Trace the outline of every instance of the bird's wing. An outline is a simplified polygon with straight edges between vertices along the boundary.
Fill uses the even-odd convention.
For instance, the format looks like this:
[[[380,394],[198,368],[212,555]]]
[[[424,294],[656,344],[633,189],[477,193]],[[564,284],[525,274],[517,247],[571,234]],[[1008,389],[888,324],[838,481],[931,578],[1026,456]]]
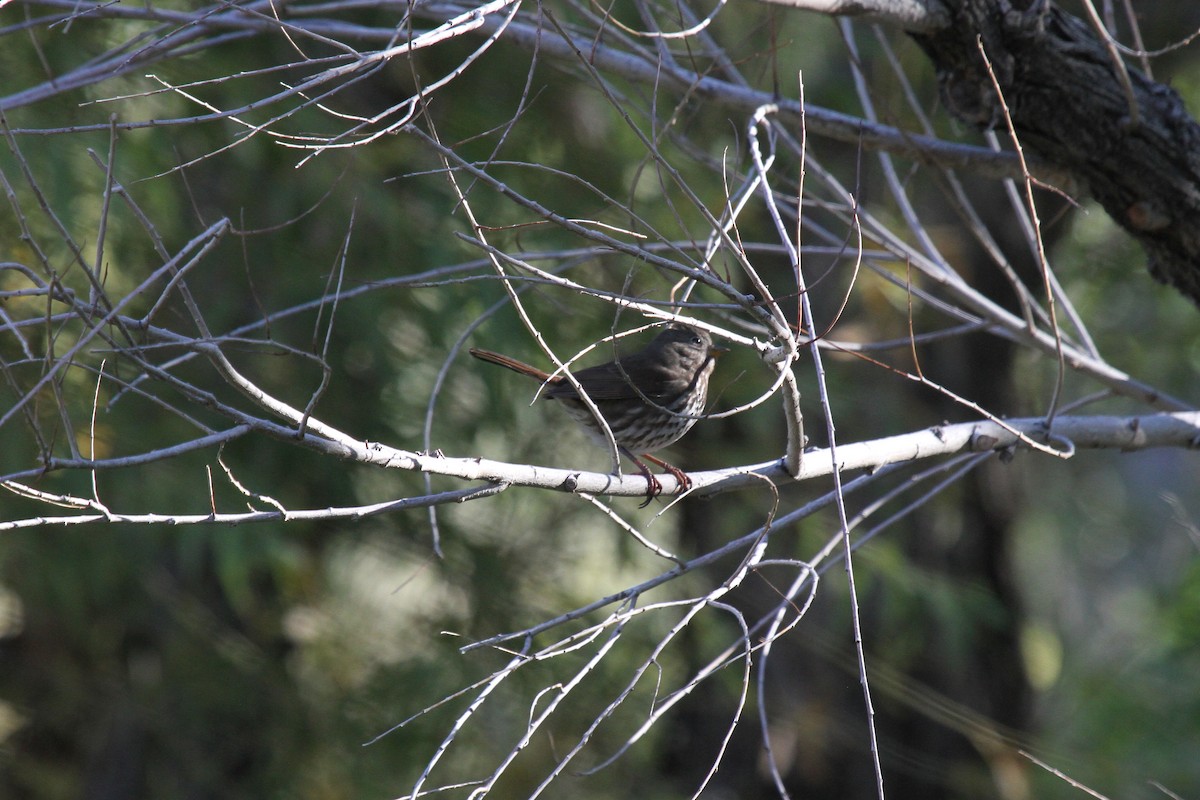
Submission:
[[[577,371],[572,373],[593,401],[631,399],[643,396],[656,400],[671,396],[686,389],[686,384],[674,379],[667,365],[652,364],[634,356],[622,360],[619,367],[616,363],[609,363]],[[576,398],[578,394],[570,382],[564,379],[547,390],[546,396]],[[641,394],[634,388],[634,384],[641,388]]]

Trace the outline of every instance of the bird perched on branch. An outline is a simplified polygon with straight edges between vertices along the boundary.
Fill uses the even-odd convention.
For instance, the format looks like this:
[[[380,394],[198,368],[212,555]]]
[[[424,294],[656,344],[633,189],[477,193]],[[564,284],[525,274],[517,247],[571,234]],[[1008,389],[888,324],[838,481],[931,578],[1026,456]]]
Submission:
[[[717,357],[728,349],[714,344],[708,332],[688,325],[671,323],[643,349],[610,362],[572,372],[574,378],[605,419],[619,450],[632,460],[648,481],[647,502],[662,491],[661,484],[642,460],[646,458],[669,472],[677,481],[681,492],[690,487],[690,480],[683,471],[649,454],[679,440],[695,423],[704,409],[709,381]],[[595,440],[606,443],[606,434],[571,382],[564,375],[553,375],[505,355],[473,347],[469,352],[476,358],[505,367],[547,384],[545,397],[559,402],[571,417],[584,426]]]

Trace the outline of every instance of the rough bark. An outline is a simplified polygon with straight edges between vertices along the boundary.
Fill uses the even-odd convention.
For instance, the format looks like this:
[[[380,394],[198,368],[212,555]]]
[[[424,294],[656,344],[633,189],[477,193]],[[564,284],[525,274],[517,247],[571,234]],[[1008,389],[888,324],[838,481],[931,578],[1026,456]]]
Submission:
[[[945,104],[956,117],[977,127],[1005,129],[1003,110],[979,47],[981,43],[994,72],[1023,147],[1072,174],[1120,225],[1140,242],[1148,255],[1150,273],[1200,304],[1200,129],[1175,91],[1126,66],[1136,114],[1131,112],[1131,98],[1106,47],[1086,23],[1041,0],[962,0],[947,3],[953,21],[937,32],[911,34],[935,64]]]

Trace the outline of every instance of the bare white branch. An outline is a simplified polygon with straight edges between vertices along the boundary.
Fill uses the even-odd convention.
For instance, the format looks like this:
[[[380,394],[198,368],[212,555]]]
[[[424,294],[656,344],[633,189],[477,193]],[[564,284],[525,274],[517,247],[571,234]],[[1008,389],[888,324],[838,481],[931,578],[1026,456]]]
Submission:
[[[930,32],[940,29],[949,23],[950,16],[941,0],[762,0],[765,2],[832,16],[845,17],[888,24],[913,32]]]

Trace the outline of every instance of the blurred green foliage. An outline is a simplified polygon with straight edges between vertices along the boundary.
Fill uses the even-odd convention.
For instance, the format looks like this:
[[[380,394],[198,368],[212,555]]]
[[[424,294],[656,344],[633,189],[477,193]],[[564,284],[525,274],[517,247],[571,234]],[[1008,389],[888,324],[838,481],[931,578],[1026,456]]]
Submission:
[[[467,641],[530,625],[655,575],[666,566],[573,497],[512,490],[486,502],[438,511],[438,558],[429,514],[418,509],[355,522],[299,522],[231,528],[99,526],[7,532],[0,543],[0,795],[18,797],[391,797],[407,790],[469,700],[461,696],[401,729],[398,723],[501,667],[506,653],[458,651]],[[978,553],[980,493],[960,485],[863,549],[855,562],[877,697],[885,771],[898,796],[997,796],[999,761],[974,740],[958,712],[980,725],[1019,726],[1020,741],[1109,796],[1152,797],[1151,778],[1186,796],[1200,790],[1193,763],[1200,743],[1198,464],[1189,453],[1125,454],[1081,454],[1067,465],[1024,454],[981,479],[1015,484],[1020,502],[996,552]],[[259,136],[219,153],[245,130],[229,119],[185,126],[14,137],[41,193],[82,250],[94,252],[105,174],[87,150],[108,159],[171,253],[222,216],[234,226],[189,282],[212,330],[230,330],[318,297],[344,257],[347,286],[363,286],[480,257],[435,154],[405,134],[310,159]],[[658,171],[617,111],[579,70],[500,44],[421,112],[470,158],[520,161],[495,172],[564,214],[633,226],[606,198],[624,203],[665,240],[704,236],[704,222]],[[316,414],[359,437],[423,450],[429,388],[466,329],[504,296],[496,282],[449,280],[365,294],[339,305],[272,321],[269,339],[296,349],[250,346],[234,360],[266,388],[302,406],[320,386],[320,371],[298,353],[320,352],[328,328],[331,377]],[[804,796],[866,796],[872,791],[841,566],[826,572],[811,620],[776,646],[767,701],[779,753]],[[1053,260],[1112,361],[1181,397],[1200,397],[1196,309],[1145,277],[1139,255],[1098,210],[1086,208],[1058,230]],[[455,364],[436,399],[429,446],[454,454],[606,469],[605,458],[549,408],[527,408],[533,388],[503,373]],[[697,691],[610,769],[565,779],[557,797],[687,797],[699,784],[741,699],[741,664],[735,663]],[[857,113],[843,51],[831,24],[806,15],[747,6],[722,12],[711,34],[758,84],[793,97],[800,74],[809,101]],[[293,509],[363,504],[420,491],[421,477],[340,463],[266,438],[234,442],[219,455],[241,482]],[[494,795],[517,798],[532,791],[678,618],[648,614],[534,740]],[[121,512],[205,513],[249,504],[225,479],[213,451],[97,476],[99,497]],[[945,406],[860,361],[833,356],[828,363],[844,441],[936,424]],[[594,650],[520,672],[453,748],[445,770],[464,781],[488,773],[547,699],[538,689],[569,677]],[[617,750],[654,705],[739,634],[729,615],[712,608],[673,643],[593,740],[595,762]],[[7,114],[10,128],[67,126],[201,113],[136,73]],[[86,20],[4,41],[0,69],[11,86],[28,86],[129,36],[136,22]],[[712,209],[724,195],[719,160],[745,166],[743,122],[689,102],[679,107],[679,128],[711,146],[705,153],[665,136],[661,150]],[[728,466],[775,458],[782,433],[776,404],[701,427],[671,452],[690,467]],[[648,527],[659,545],[688,556],[765,522],[766,491],[696,502]],[[175,416],[101,382],[97,454],[137,454],[194,433]],[[614,316],[602,302],[531,285],[531,312],[562,354],[607,334]],[[254,37],[158,65],[155,73],[175,84],[267,67],[294,55],[283,37]],[[406,96],[416,74],[444,74],[476,44],[464,40],[391,66],[337,98],[344,113],[368,113]],[[119,203],[109,216],[102,269],[117,294],[162,263],[136,217]],[[580,244],[493,193],[472,189],[470,200],[501,246],[548,251]],[[712,796],[765,796],[760,734],[749,716],[733,735]],[[35,236],[68,285],[85,294],[87,287],[6,147],[0,159]],[[557,265],[614,289],[664,297],[663,275],[612,256]],[[1001,413],[1037,413],[1055,375],[1019,356],[1001,378],[1014,399]],[[750,400],[767,378],[751,353],[730,354],[713,385],[723,407]],[[897,298],[869,287],[854,295],[835,334],[904,337],[872,312]],[[532,359],[537,352],[510,308],[488,317],[469,341]],[[233,108],[287,78],[261,74],[196,89],[219,108]],[[98,376],[80,367],[59,382],[73,419],[87,419]],[[831,515],[817,515],[800,529],[774,531],[803,559],[837,527]],[[727,599],[736,608],[769,608],[785,578],[764,571]],[[877,168],[845,145],[827,146],[869,197],[882,194]],[[2,260],[34,262],[15,213],[0,214]],[[896,43],[922,98],[933,99],[932,76],[915,48]],[[336,131],[331,116],[310,108],[289,122],[296,134]],[[44,478],[44,488],[90,496],[89,475],[68,472]],[[962,364],[963,391],[972,389],[970,358],[954,344],[932,349],[931,361]],[[26,439],[0,448],[0,472],[20,468],[36,454]],[[1073,789],[1022,764],[1035,796],[1067,796]],[[1026,672],[1040,676],[1026,708],[1005,708],[996,697],[1024,696]],[[899,92],[884,90],[881,114],[908,124]],[[1195,48],[1176,65],[1176,86],[1196,84]],[[880,52],[865,54],[868,79],[887,82]],[[680,579],[679,586],[707,585],[727,564]],[[3,497],[8,516],[35,513],[32,502]],[[783,283],[785,262],[762,256],[763,273]],[[615,90],[646,102],[648,89],[613,80]],[[782,490],[789,501],[829,489],[823,485]],[[169,326],[189,325],[181,306],[164,309]],[[636,511],[632,501],[617,508],[644,524],[656,510]],[[746,220],[748,239],[770,228],[762,217]],[[40,353],[56,345],[45,331],[29,338]],[[387,17],[384,8],[359,11],[363,25]],[[0,24],[15,24],[24,8],[0,9]],[[199,361],[185,368],[201,383],[212,369]],[[584,183],[532,165],[569,169]],[[131,376],[118,358],[105,370]],[[187,408],[215,426],[217,415]]]

